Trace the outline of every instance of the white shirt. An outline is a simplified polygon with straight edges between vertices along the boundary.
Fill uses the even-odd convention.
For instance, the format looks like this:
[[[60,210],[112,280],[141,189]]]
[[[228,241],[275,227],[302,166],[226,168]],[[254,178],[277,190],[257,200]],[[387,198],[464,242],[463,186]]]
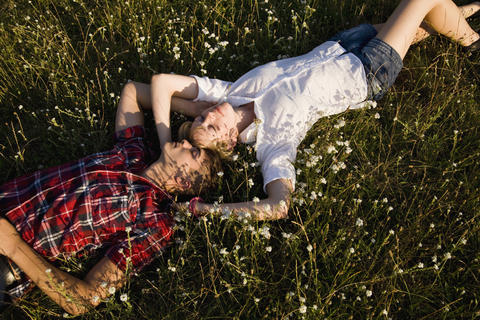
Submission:
[[[195,76],[199,90],[196,100],[221,102],[226,101],[235,108],[254,100],[254,111],[259,123],[253,123],[239,135],[242,142],[255,144],[257,158],[260,163],[265,187],[268,183],[278,179],[288,179],[295,187],[295,170],[292,164],[295,160],[298,146],[314,123],[321,117],[337,114],[347,110],[363,107],[367,96],[367,84],[365,72],[362,63],[355,55],[348,53],[337,42],[329,41],[322,44],[307,54],[292,58],[271,62],[253,69],[234,82]]]

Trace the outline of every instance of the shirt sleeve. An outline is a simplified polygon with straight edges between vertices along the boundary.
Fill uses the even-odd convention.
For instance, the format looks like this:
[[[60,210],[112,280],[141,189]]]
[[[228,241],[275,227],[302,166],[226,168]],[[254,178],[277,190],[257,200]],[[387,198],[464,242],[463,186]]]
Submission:
[[[113,134],[113,139],[115,144],[115,148],[124,156],[125,169],[133,173],[137,173],[145,169],[145,167],[154,161],[156,157],[155,153],[151,150],[147,141],[146,140],[146,132],[145,127],[139,125],[124,129]]]
[[[296,172],[292,163],[296,157],[296,144],[287,142],[283,144],[270,144],[264,143],[259,146],[257,150],[257,159],[262,165],[261,170],[264,183],[263,188],[265,193],[267,193],[266,189],[266,185],[274,180],[285,179],[290,181],[293,189],[295,188]]]
[[[130,276],[132,276],[139,272],[153,261],[165,248],[169,246],[173,238],[173,228],[174,224],[172,219],[169,214],[162,212],[156,214],[155,226],[150,226],[143,224],[136,224],[131,232],[118,240],[113,246],[108,249],[106,256],[121,270]]]
[[[192,75],[196,80],[198,85],[198,97],[193,101],[209,101],[216,102],[220,103],[226,97],[228,90],[233,83],[234,82],[230,82],[217,79],[211,79],[207,77],[200,77]]]

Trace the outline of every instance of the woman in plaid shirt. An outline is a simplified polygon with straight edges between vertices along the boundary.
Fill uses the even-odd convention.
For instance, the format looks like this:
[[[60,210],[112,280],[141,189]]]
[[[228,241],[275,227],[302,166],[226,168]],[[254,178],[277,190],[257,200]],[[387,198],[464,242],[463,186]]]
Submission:
[[[166,209],[171,200],[170,194],[183,194],[196,195],[208,189],[215,183],[216,173],[221,167],[220,158],[211,150],[194,147],[185,140],[181,142],[171,142],[170,135],[161,135],[161,154],[157,161],[145,140],[144,116],[143,109],[151,108],[149,101],[138,100],[139,93],[133,83],[129,83],[124,88],[117,112],[116,131],[114,135],[115,147],[110,151],[94,154],[68,164],[43,170],[14,179],[0,188],[0,253],[9,258],[18,280],[23,273],[27,275],[8,292],[16,298],[33,282],[43,291],[68,312],[76,315],[86,312],[106,298],[111,287],[118,289],[125,284],[126,278],[139,272],[147,265],[172,241],[174,223]],[[98,248],[107,248],[105,255],[89,272],[83,280],[75,277],[53,266],[52,262],[58,259],[62,260]]]

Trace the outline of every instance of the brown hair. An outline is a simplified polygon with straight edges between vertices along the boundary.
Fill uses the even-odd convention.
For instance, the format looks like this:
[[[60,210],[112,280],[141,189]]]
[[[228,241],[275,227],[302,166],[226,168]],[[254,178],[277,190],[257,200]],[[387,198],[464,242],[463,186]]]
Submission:
[[[179,141],[182,141],[184,139],[188,140],[191,144],[203,149],[208,149],[213,151],[219,155],[221,159],[226,160],[231,160],[231,156],[232,150],[228,150],[228,142],[224,141],[213,140],[209,145],[205,145],[200,143],[194,139],[195,132],[200,131],[204,131],[203,127],[198,127],[192,131],[191,129],[193,122],[187,121],[180,126],[179,131]]]
[[[190,188],[181,193],[188,195],[193,195],[198,196],[205,193],[206,191],[217,187],[219,182],[219,177],[218,172],[223,171],[222,159],[217,151],[211,149],[199,147],[203,150],[203,162],[198,170],[189,169],[191,170],[187,173],[191,178],[192,183]]]

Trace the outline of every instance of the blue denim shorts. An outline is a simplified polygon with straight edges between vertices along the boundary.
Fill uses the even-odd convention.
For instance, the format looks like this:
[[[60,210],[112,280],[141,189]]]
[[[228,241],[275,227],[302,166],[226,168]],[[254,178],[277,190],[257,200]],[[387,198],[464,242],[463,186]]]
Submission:
[[[363,64],[366,73],[368,89],[368,93],[367,100],[380,100],[394,82],[403,66],[403,61],[397,51],[385,42],[376,38],[377,32],[375,28],[369,24],[362,24],[355,27],[338,33],[328,41],[337,41],[344,48],[358,57]]]

